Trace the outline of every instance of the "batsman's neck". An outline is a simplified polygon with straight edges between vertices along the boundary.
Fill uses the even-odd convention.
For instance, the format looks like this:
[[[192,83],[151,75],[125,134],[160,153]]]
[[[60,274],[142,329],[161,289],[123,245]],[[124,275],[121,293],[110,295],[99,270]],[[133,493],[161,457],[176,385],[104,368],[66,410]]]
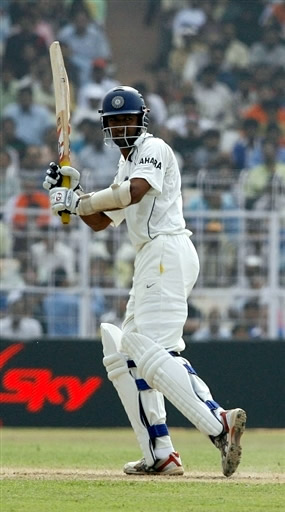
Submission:
[[[129,155],[133,149],[133,147],[129,147],[131,148],[120,148],[121,153],[124,157],[126,161],[127,160]]]

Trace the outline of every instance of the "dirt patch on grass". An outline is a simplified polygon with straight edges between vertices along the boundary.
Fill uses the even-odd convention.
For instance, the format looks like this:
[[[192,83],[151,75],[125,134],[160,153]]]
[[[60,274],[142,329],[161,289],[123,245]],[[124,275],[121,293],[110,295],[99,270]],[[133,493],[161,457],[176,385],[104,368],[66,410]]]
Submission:
[[[285,483],[285,475],[281,473],[252,473],[238,472],[230,478],[226,478],[217,472],[197,472],[195,471],[187,472],[182,476],[167,476],[157,475],[141,476],[125,475],[122,471],[108,470],[85,470],[51,469],[21,468],[2,468],[0,474],[1,479],[46,480],[92,480],[96,481],[101,480],[121,481],[129,479],[135,481],[146,481],[159,479],[162,483],[163,481],[198,482],[230,482],[255,484],[274,483]]]

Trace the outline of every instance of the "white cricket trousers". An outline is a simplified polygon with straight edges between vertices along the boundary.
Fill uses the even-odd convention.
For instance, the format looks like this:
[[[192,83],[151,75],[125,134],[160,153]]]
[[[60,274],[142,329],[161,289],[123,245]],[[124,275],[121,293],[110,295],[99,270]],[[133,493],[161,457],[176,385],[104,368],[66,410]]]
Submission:
[[[133,284],[126,310],[126,316],[123,326],[123,333],[137,332],[148,337],[169,351],[180,351],[184,349],[185,345],[182,339],[183,329],[188,314],[187,299],[198,277],[199,269],[199,261],[195,247],[187,234],[179,235],[160,235],[150,242],[144,245],[135,257]]]

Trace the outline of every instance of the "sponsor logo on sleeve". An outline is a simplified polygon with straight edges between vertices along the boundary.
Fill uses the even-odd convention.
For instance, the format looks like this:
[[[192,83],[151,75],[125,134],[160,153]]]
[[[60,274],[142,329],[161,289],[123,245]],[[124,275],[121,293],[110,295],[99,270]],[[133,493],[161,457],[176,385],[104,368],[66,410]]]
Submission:
[[[161,163],[161,162],[152,157],[144,157],[140,160],[139,164],[153,164],[156,169],[161,169],[162,164]]]

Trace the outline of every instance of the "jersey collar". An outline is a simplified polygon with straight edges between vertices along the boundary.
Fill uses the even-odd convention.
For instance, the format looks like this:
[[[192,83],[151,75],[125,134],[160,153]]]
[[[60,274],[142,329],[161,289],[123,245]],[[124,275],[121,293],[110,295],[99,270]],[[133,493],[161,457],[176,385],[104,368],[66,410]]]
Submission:
[[[153,135],[149,133],[142,133],[137,139],[134,144],[135,147],[139,147],[144,141],[146,139],[150,137],[153,137]]]

